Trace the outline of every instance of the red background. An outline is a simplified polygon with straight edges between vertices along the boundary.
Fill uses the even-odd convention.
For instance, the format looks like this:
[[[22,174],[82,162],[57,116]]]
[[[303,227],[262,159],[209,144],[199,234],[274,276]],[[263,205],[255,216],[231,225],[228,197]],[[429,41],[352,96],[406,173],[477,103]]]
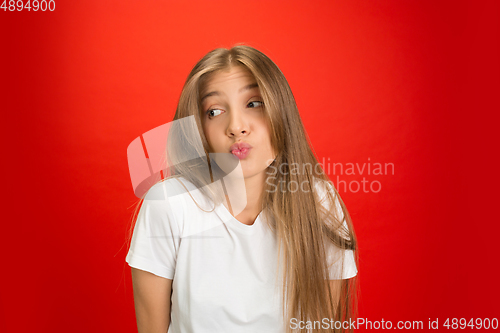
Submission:
[[[499,3],[495,1],[322,1],[239,2],[231,1],[93,1],[56,1],[55,12],[0,12],[2,137],[3,211],[1,239],[0,332],[136,332],[130,269],[126,263],[126,233],[136,200],[129,179],[126,146],[142,133],[171,120],[185,79],[196,61],[213,48],[244,42],[264,52],[279,65],[289,82],[317,156],[339,163],[394,163],[394,175],[338,175],[344,181],[380,181],[380,192],[340,191],[351,214],[359,240],[360,316],[375,321],[421,320],[454,318],[499,317],[498,255],[497,242],[498,159],[499,63]]]

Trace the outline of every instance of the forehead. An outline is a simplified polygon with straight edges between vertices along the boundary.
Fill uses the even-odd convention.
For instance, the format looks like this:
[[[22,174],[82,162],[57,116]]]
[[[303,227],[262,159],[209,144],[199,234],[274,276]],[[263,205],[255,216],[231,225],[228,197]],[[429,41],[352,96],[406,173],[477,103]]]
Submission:
[[[207,79],[201,90],[202,96],[212,90],[215,90],[226,87],[236,87],[240,85],[244,85],[256,82],[255,78],[249,70],[242,66],[232,66],[229,70],[219,71],[215,72],[209,77]]]

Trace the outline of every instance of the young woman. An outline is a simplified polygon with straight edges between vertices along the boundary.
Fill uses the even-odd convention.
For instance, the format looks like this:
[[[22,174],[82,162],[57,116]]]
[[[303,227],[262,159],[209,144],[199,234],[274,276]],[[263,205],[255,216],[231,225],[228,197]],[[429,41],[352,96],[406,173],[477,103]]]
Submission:
[[[229,49],[214,49],[197,63],[187,78],[167,141],[168,160],[171,165],[169,177],[155,185],[149,190],[140,207],[126,260],[131,267],[138,329],[140,333],[153,332],[187,333],[197,332],[324,332],[343,331],[347,326],[341,324],[356,314],[356,240],[350,217],[340,197],[318,163],[310,146],[290,87],[278,67],[265,55],[252,47],[239,45]]]

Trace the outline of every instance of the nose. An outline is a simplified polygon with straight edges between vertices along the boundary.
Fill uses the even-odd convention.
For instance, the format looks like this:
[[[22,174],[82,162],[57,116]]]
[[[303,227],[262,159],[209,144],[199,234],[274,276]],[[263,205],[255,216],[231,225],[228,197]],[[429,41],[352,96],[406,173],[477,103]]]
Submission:
[[[237,137],[235,138],[249,134],[249,128],[248,119],[244,116],[243,112],[239,110],[234,110],[236,111],[230,112],[229,123],[227,129],[227,135],[230,137]]]

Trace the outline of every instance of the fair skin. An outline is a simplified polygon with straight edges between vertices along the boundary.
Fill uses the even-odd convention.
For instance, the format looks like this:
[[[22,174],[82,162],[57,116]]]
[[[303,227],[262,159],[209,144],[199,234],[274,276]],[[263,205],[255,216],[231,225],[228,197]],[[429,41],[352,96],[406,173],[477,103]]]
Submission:
[[[263,100],[254,78],[248,71],[241,67],[231,67],[229,71],[224,71],[214,75],[201,93],[205,97],[202,102],[203,113],[202,118],[203,128],[212,153],[230,153],[229,149],[234,143],[245,142],[253,146],[248,155],[240,160],[244,181],[247,203],[245,207],[235,218],[242,223],[252,225],[261,211],[261,205],[260,198],[263,190],[268,165],[275,157],[271,144],[270,128],[264,110]],[[170,313],[172,285],[173,280],[163,278],[142,270],[131,267],[138,333],[167,333],[170,322]],[[209,115],[205,112],[212,109]]]
[[[243,142],[250,144],[252,148],[246,157],[240,160],[244,181],[247,203],[243,210],[234,217],[243,224],[252,225],[261,211],[261,195],[263,191],[266,178],[266,171],[269,164],[275,157],[271,143],[271,135],[269,123],[265,111],[260,91],[252,74],[242,66],[232,66],[229,70],[218,72],[209,80],[201,93],[202,99],[202,121],[204,132],[212,153],[223,153],[230,154],[230,148],[233,144]]]
[[[173,280],[157,276],[149,272],[131,267],[134,297],[134,303],[136,314],[138,333],[166,333],[170,324],[170,314],[172,283]]]

